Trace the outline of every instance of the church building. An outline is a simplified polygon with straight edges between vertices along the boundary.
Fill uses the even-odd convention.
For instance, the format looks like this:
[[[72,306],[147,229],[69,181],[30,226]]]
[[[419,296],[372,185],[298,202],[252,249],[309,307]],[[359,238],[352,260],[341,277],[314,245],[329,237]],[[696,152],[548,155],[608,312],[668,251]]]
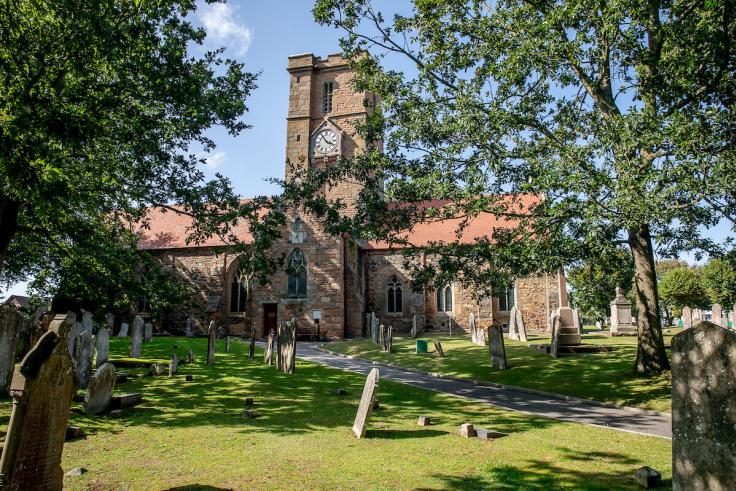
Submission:
[[[460,282],[433,286],[418,294],[412,291],[402,252],[382,243],[328,235],[311,216],[293,215],[273,253],[285,255],[289,268],[273,276],[266,287],[248,279],[238,268],[238,255],[225,249],[220,239],[214,236],[203,243],[187,246],[186,235],[191,219],[185,215],[153,209],[150,214],[150,228],[142,231],[139,248],[150,252],[180,281],[188,284],[194,293],[190,301],[173,312],[170,321],[174,329],[182,329],[191,315],[203,329],[212,320],[217,320],[233,335],[245,334],[255,327],[257,337],[262,337],[280,323],[296,317],[299,335],[335,339],[360,337],[366,334],[365,315],[374,311],[384,325],[392,324],[397,332],[408,331],[415,315],[418,328],[448,330],[450,323],[458,329],[467,329],[468,317],[472,312],[479,326],[508,323],[509,312],[514,305],[522,312],[527,332],[549,331],[549,314],[558,307],[559,289],[564,280],[560,275],[543,274],[518,280],[500,291],[498,297],[478,298]],[[290,75],[289,101],[286,128],[286,180],[296,166],[324,166],[333,164],[340,157],[351,158],[366,147],[355,126],[377,102],[372,93],[355,93],[350,83],[354,73],[340,54],[321,59],[309,53],[289,57],[287,68]],[[475,238],[490,236],[494,227],[504,226],[496,216],[485,214],[473,219],[460,238],[456,237],[457,221],[418,224],[407,233],[410,244],[420,247],[434,241],[471,243]],[[329,198],[339,198],[349,206],[361,190],[361,183],[347,182],[325,190]],[[246,228],[241,226],[238,236],[248,244],[255,240]],[[433,261],[420,253],[414,261]]]

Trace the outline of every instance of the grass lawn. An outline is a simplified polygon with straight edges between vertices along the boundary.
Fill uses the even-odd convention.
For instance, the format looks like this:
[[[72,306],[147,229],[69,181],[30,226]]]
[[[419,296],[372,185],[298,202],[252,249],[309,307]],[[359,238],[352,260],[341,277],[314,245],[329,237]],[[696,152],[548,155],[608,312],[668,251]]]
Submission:
[[[488,349],[471,343],[468,336],[460,337],[439,337],[447,358],[441,359],[434,355],[431,341],[429,355],[415,355],[415,340],[408,338],[394,338],[394,353],[388,355],[368,340],[346,341],[331,343],[326,347],[336,352],[452,376],[483,380],[596,400],[669,412],[671,408],[671,385],[669,372],[657,376],[643,377],[634,374],[632,368],[636,353],[636,337],[609,337],[604,334],[596,333],[583,335],[583,343],[613,345],[613,352],[565,356],[555,359],[525,346],[530,343],[549,343],[549,337],[530,336],[528,344],[505,339],[507,357],[510,368],[504,371],[493,370],[490,366]],[[665,344],[669,346],[671,337],[681,329],[665,330]],[[438,338],[421,336],[432,341]]]
[[[350,432],[365,377],[299,361],[295,375],[285,375],[261,364],[262,352],[255,362],[246,360],[246,345],[235,341],[231,353],[218,352],[214,368],[205,366],[206,339],[156,338],[143,346],[143,357],[168,358],[175,348],[182,359],[191,346],[198,357],[193,365],[181,365],[179,377],[137,377],[118,387],[121,392],[142,391],[145,402],[118,418],[84,416],[75,403],[69,422],[86,430],[87,438],[66,443],[63,458],[64,471],[81,465],[90,471],[82,477],[65,478],[65,489],[121,490],[192,489],[464,489],[634,489],[633,472],[645,464],[660,470],[670,486],[671,470],[671,444],[669,440],[538,418],[482,406],[460,399],[382,380],[377,394],[382,408],[371,418],[366,438],[358,441]],[[455,434],[463,421],[507,432],[510,436],[494,441],[466,440]],[[259,418],[253,420],[242,418],[244,396],[254,395]],[[0,404],[0,421],[4,435],[12,406],[6,398]],[[112,339],[111,355],[125,356],[128,340]],[[431,416],[436,423],[429,427],[418,427],[415,420],[422,414]],[[348,388],[348,396],[335,396],[337,387]],[[184,375],[192,374],[195,381],[185,382]],[[130,373],[140,373],[144,370],[125,369]],[[224,342],[218,342],[218,349],[224,350]]]

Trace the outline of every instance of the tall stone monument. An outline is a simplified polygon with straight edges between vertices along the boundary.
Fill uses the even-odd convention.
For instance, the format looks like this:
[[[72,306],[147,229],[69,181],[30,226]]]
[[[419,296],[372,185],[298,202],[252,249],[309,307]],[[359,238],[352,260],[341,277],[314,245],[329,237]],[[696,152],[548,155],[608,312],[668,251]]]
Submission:
[[[563,272],[559,269],[558,274],[559,306],[557,312],[559,323],[558,342],[560,346],[579,345],[581,341],[581,332],[579,322],[576,322],[575,314],[573,310],[569,305],[566,282]]]
[[[705,321],[672,337],[672,484],[674,490],[732,490],[736,481],[736,368],[736,334],[712,323]]]
[[[10,305],[4,305],[0,307],[0,390],[5,394],[11,382],[12,377],[15,365],[16,347],[22,320],[22,315],[17,309]]]
[[[623,293],[620,287],[616,287],[616,298],[610,304],[611,314],[611,318],[610,336],[637,335],[637,328],[632,321],[632,306],[631,302]]]
[[[28,489],[61,490],[63,485],[63,475],[61,460],[67,426],[69,411],[75,386],[72,362],[67,343],[67,337],[75,321],[75,315],[55,316],[48,330],[26,356],[16,369],[10,391],[13,398],[13,407],[0,462],[0,488],[4,490],[24,490]]]
[[[129,353],[131,358],[140,358],[141,354],[141,349],[143,337],[143,331],[144,323],[143,319],[140,315],[136,315],[134,320]]]
[[[216,342],[217,330],[215,323],[215,321],[211,321],[208,328],[208,340],[207,363],[208,366],[213,366],[215,361]]]

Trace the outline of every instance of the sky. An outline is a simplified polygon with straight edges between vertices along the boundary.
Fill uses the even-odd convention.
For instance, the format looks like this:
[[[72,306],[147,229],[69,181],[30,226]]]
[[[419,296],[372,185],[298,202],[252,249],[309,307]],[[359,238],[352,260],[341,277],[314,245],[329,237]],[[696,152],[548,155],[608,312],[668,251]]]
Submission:
[[[217,147],[207,155],[202,155],[208,160],[203,170],[209,178],[217,172],[231,179],[235,192],[245,197],[278,194],[278,186],[266,180],[270,178],[282,178],[284,174],[286,122],[288,99],[289,76],[286,70],[288,56],[309,52],[321,57],[340,52],[339,38],[342,33],[329,26],[320,26],[314,22],[311,12],[314,2],[310,0],[271,0],[267,2],[257,2],[246,0],[231,0],[224,4],[218,3],[208,5],[202,1],[192,19],[194,23],[204,26],[208,33],[204,48],[211,49],[225,47],[227,56],[244,63],[247,71],[260,73],[258,87],[246,101],[249,111],[243,119],[253,127],[234,137],[221,128],[214,128],[209,133]],[[379,10],[386,7],[392,11],[409,5],[408,0],[378,0],[373,3]],[[707,231],[707,236],[723,239],[729,232],[728,225],[722,224]],[[26,283],[20,283],[0,293],[5,296],[25,293]],[[412,72],[409,64],[401,64],[393,67]],[[694,257],[686,257],[691,263]]]

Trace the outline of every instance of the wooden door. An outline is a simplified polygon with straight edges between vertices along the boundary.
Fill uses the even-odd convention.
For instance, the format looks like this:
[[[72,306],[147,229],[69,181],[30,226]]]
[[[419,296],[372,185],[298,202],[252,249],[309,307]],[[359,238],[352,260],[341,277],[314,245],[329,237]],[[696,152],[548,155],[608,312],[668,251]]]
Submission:
[[[275,332],[277,332],[277,304],[264,304],[264,337],[267,337],[271,329]]]

